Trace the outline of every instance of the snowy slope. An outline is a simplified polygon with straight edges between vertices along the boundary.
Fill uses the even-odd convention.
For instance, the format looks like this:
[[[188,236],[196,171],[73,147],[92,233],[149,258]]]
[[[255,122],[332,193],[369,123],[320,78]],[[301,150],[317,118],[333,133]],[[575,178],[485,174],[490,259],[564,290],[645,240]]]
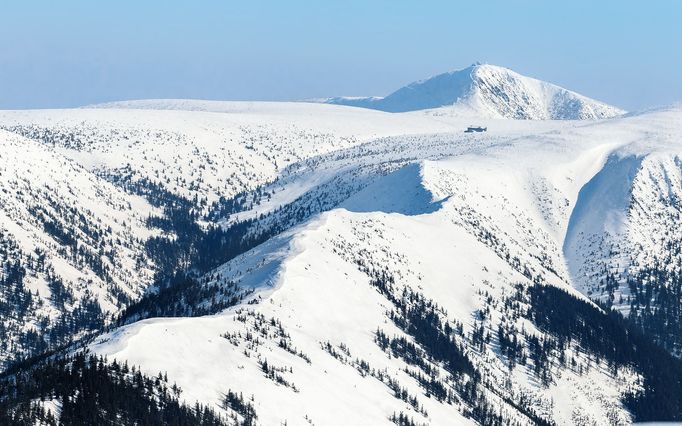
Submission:
[[[678,229],[682,212],[682,165],[678,121],[679,108],[670,108],[630,118],[631,123],[647,123],[649,129],[638,129],[631,143],[612,152],[603,167],[581,190],[578,203],[573,211],[564,247],[569,268],[575,284],[583,292],[614,306],[623,313],[635,316],[668,349],[679,355],[682,348],[680,337],[680,319],[676,307],[679,303],[680,291],[677,283],[682,275],[682,259]]]
[[[611,267],[620,274],[615,299],[626,292],[631,265],[678,265],[680,238],[674,230],[679,217],[682,110],[674,108],[597,122],[506,120],[502,114],[479,120],[490,128],[486,134],[464,134],[469,119],[453,114],[391,113],[332,105],[151,100],[111,104],[98,108],[57,111],[13,111],[0,113],[3,174],[3,266],[21,258],[29,272],[28,285],[39,292],[44,305],[31,307],[25,329],[9,333],[17,340],[42,316],[62,313],[41,281],[47,273],[25,254],[44,246],[56,272],[79,297],[90,290],[106,312],[118,310],[104,281],[71,258],[68,241],[57,230],[46,236],[44,222],[78,223],[59,206],[40,222],[36,208],[73,204],[87,225],[71,230],[85,247],[101,247],[85,230],[102,220],[104,249],[116,252],[114,280],[133,297],[149,285],[156,265],[145,256],[144,241],[162,231],[147,224],[147,216],[165,214],[146,190],[152,187],[174,203],[173,195],[193,202],[203,226],[212,221],[225,227],[248,222],[247,235],[269,235],[263,243],[211,271],[196,282],[204,299],[177,301],[214,314],[196,317],[152,318],[115,328],[89,344],[92,351],[136,365],[154,377],[162,370],[182,388],[181,398],[190,403],[198,400],[239,419],[238,411],[222,404],[228,389],[253,399],[260,424],[390,424],[392,416],[406,415],[418,424],[487,424],[498,416],[525,425],[549,420],[558,424],[626,424],[634,420],[624,403],[625,395],[641,389],[645,374],[634,365],[616,366],[579,340],[566,341],[536,321],[533,292],[545,285],[564,290],[600,313],[587,297],[603,297],[600,280]],[[420,326],[444,338],[448,356],[459,353],[466,361],[449,359],[409,327],[416,312],[431,314]],[[237,286],[247,298],[224,311],[222,304]],[[546,360],[539,358],[538,342],[552,347]],[[618,306],[628,313],[627,299]]]
[[[158,267],[149,255],[148,237],[173,234],[148,225],[149,217],[163,216],[166,204],[188,199],[202,215],[211,212],[215,202],[268,185],[278,188],[273,200],[302,191],[306,186],[287,185],[287,191],[281,191],[280,177],[301,172],[297,164],[359,147],[369,141],[386,136],[463,130],[465,124],[456,120],[441,120],[415,115],[400,117],[381,112],[326,105],[294,103],[248,103],[189,101],[138,101],[121,108],[0,112],[0,142],[5,150],[0,157],[3,187],[0,199],[1,260],[7,277],[2,296],[8,307],[2,310],[0,365],[14,356],[38,352],[97,326],[139,297],[152,282]],[[506,126],[504,131],[521,132],[525,126]]]
[[[389,319],[389,312],[397,308],[391,294],[414,292],[436,302],[447,321],[463,326],[457,338],[484,379],[483,396],[506,417],[527,425],[534,421],[498,395],[522,396],[537,416],[563,424],[594,424],[628,423],[632,418],[621,402],[624,393],[638,386],[638,372],[627,368],[614,372],[579,345],[568,349],[575,362],[572,367],[552,366],[549,382],[543,385],[530,364],[509,366],[509,359],[501,354],[496,336],[478,348],[473,335],[481,325],[494,336],[500,327],[523,336],[547,336],[519,311],[509,310],[508,303],[516,297],[535,282],[547,283],[575,294],[571,260],[565,261],[575,230],[601,220],[600,214],[579,217],[586,189],[620,151],[644,156],[653,148],[679,152],[679,109],[650,115],[517,136],[482,136],[474,142],[459,134],[385,138],[291,167],[278,184],[306,189],[283,194],[275,204],[306,203],[314,207],[316,198],[301,194],[351,193],[337,209],[318,215],[219,268],[207,278],[215,282],[234,282],[256,290],[248,303],[209,317],[147,320],[118,329],[94,343],[92,350],[139,364],[151,375],[163,370],[178,381],[188,401],[218,402],[227,389],[252,395],[261,424],[338,424],[387,423],[391,414],[403,412],[416,421],[429,424],[471,423],[471,401],[443,402],[428,394],[414,377],[414,366],[398,355],[390,356],[376,343],[377,329],[391,336],[413,337]],[[376,273],[388,273],[394,280],[392,292],[377,290]],[[407,391],[407,401],[393,393],[392,379]],[[274,211],[272,201],[253,208],[260,213]],[[458,380],[445,370],[438,371],[446,384]],[[279,371],[268,377],[263,363]],[[592,198],[611,204],[610,199],[598,195]],[[618,173],[610,182],[623,184]],[[323,185],[334,181],[333,192]],[[612,203],[623,211],[628,205]],[[357,178],[337,179],[349,174]]]
[[[1,335],[0,364],[9,357],[30,354],[31,346],[43,347],[43,342],[31,333],[45,334],[48,344],[59,343],[55,334],[77,335],[80,330],[71,328],[72,322],[81,321],[84,329],[97,328],[98,315],[116,312],[121,305],[138,297],[151,278],[152,267],[144,256],[144,241],[154,233],[143,224],[147,215],[156,211],[144,199],[128,194],[85,169],[74,161],[37,142],[0,130],[0,188],[0,260],[2,264],[3,298]]]
[[[223,197],[227,198],[275,180],[282,169],[296,161],[357,145],[373,137],[395,134],[452,130],[454,125],[421,117],[399,120],[389,114],[324,105],[219,103],[210,105],[220,112],[114,109],[92,109],[0,112],[0,164],[2,188],[0,195],[1,261],[4,273],[0,330],[0,366],[9,358],[33,354],[97,327],[143,293],[158,268],[148,254],[147,239],[165,233],[148,225],[148,217],[164,215],[164,201],[177,197],[191,201],[201,213],[210,211],[212,203]],[[200,108],[203,102],[184,102]]]
[[[369,108],[392,112],[397,112],[438,109],[429,113],[435,114],[454,114],[464,116],[540,120],[575,120],[608,118],[623,114],[624,111],[546,82],[523,76],[506,68],[485,64],[476,64],[467,68],[439,75],[412,83],[384,97],[358,98],[337,97],[323,100],[328,103]]]

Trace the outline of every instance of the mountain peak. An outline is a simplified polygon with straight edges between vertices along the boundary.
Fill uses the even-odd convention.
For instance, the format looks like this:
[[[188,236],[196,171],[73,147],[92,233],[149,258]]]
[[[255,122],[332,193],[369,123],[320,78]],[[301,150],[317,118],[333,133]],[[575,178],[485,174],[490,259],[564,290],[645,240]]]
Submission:
[[[623,114],[624,111],[547,82],[524,76],[504,67],[476,62],[469,67],[436,75],[429,78],[411,83],[385,97],[357,98],[338,97],[325,100],[326,103],[363,107],[391,112],[402,112],[445,108],[456,114],[493,118],[526,119],[536,120],[555,119],[597,119],[608,118]]]

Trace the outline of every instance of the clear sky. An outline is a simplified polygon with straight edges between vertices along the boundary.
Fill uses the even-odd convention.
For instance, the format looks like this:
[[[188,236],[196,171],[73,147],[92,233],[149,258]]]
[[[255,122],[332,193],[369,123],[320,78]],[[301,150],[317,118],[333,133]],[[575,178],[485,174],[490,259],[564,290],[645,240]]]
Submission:
[[[508,67],[527,75],[546,80],[630,110],[682,101],[682,1],[546,0],[542,1],[500,0],[439,1],[365,0],[324,1],[134,0],[3,0],[0,9],[0,108],[69,107],[114,100],[149,98],[190,98],[240,100],[284,100],[343,95],[384,95],[409,82],[481,61]]]

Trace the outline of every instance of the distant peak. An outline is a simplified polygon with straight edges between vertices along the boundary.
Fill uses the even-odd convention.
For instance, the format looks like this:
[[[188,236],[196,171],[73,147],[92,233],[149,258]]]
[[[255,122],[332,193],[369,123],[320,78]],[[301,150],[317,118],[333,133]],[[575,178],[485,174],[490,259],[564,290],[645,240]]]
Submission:
[[[496,118],[541,120],[548,119],[601,119],[620,115],[624,112],[619,109],[588,98],[550,83],[521,75],[508,68],[484,63],[477,61],[467,68],[451,71],[413,82],[383,98],[332,98],[326,101],[331,103],[375,109],[391,112],[403,112],[448,107],[452,113],[457,114]]]

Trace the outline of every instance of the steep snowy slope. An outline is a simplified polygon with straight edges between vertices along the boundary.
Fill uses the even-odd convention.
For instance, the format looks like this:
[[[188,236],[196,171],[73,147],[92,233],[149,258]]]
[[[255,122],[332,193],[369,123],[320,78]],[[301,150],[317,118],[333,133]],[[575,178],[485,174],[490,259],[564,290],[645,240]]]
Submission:
[[[275,202],[307,187],[276,183],[281,177],[303,173],[299,165],[311,159],[353,150],[372,138],[401,134],[416,134],[464,129],[465,124],[456,120],[438,120],[417,115],[396,116],[382,112],[316,104],[202,102],[198,101],[140,101],[123,108],[0,112],[2,185],[0,217],[3,273],[0,366],[8,359],[35,354],[99,326],[141,295],[157,273],[187,266],[199,229],[208,227],[208,220],[224,213],[225,206],[221,201],[232,202],[234,196],[271,185],[272,189],[259,198],[271,198]],[[208,264],[218,264],[255,243],[231,245],[231,252],[222,254],[220,248],[203,246],[205,251],[218,252]],[[268,227],[268,233],[275,233],[323,208],[312,211]],[[505,132],[523,132],[524,125],[506,125]],[[198,227],[187,229],[187,219],[200,222]],[[329,197],[326,210],[341,200]],[[251,239],[257,242],[266,237],[257,235]],[[237,211],[249,207],[238,203]]]
[[[2,281],[0,309],[0,364],[9,357],[23,356],[78,335],[80,331],[102,327],[103,314],[116,312],[120,306],[139,296],[146,283],[151,279],[152,267],[144,256],[144,241],[154,233],[144,225],[145,218],[156,210],[143,199],[130,195],[94,175],[73,161],[34,141],[0,130],[0,188],[0,260],[2,267]]]
[[[211,403],[236,416],[238,411],[221,403],[229,389],[251,398],[261,424],[382,424],[404,415],[419,424],[495,423],[501,417],[524,425],[546,421],[561,424],[608,424],[632,422],[632,395],[638,395],[649,374],[643,364],[614,362],[586,337],[564,336],[538,313],[580,303],[595,314],[596,322],[581,320],[579,311],[571,312],[583,327],[597,326],[601,313],[573,288],[571,254],[567,269],[564,254],[580,229],[595,229],[603,216],[595,206],[583,207],[584,200],[600,201],[600,206],[627,208],[618,196],[588,190],[621,152],[643,157],[652,150],[679,152],[679,109],[525,136],[483,136],[473,139],[458,134],[386,138],[292,165],[275,185],[304,188],[272,198],[239,215],[271,214],[275,221],[288,217],[281,205],[298,204],[298,211],[315,213],[328,194],[349,194],[337,209],[319,215],[223,265],[205,277],[202,285],[236,285],[254,290],[245,303],[210,317],[153,319],[128,325],[98,339],[91,349],[139,365],[150,375],[165,370],[183,388],[183,399]],[[652,174],[648,193],[664,182],[677,186],[674,178],[659,179]],[[544,287],[561,289],[578,298],[573,302],[564,299]],[[626,160],[627,170],[606,181],[622,185],[631,164]],[[441,353],[433,342],[441,332],[449,348]],[[199,303],[208,308],[214,302],[208,298]]]
[[[347,98],[341,97],[326,99],[327,103],[362,107],[394,112],[439,109],[430,113],[436,114],[453,114],[465,116],[541,120],[553,119],[560,120],[570,120],[597,119],[613,117],[624,113],[624,111],[546,82],[523,76],[506,68],[485,64],[476,64],[464,69],[442,74],[410,84],[385,97],[357,98]]]
[[[148,222],[149,216],[162,216],[166,205],[184,198],[194,200],[198,208],[207,210],[209,202],[249,189],[272,179],[278,164],[358,143],[355,138],[334,134],[333,128],[319,131],[298,128],[292,123],[282,124],[282,119],[268,120],[265,109],[253,116],[226,121],[223,115],[179,112],[89,111],[7,111],[2,113],[0,136],[0,180],[2,184],[0,219],[2,282],[0,310],[0,366],[7,360],[34,354],[103,325],[107,314],[117,314],[120,308],[137,299],[151,282],[157,268],[149,252],[148,237],[162,233]]]
[[[635,124],[644,123],[655,129],[655,133],[641,129],[637,138],[633,143],[613,152],[603,167],[583,188],[572,216],[564,247],[568,264],[576,286],[589,295],[601,300],[630,315],[667,348],[678,355],[682,348],[682,317],[680,309],[682,266],[681,238],[679,232],[682,209],[682,154],[680,150],[679,109],[671,108],[644,115],[631,117],[628,121]]]

